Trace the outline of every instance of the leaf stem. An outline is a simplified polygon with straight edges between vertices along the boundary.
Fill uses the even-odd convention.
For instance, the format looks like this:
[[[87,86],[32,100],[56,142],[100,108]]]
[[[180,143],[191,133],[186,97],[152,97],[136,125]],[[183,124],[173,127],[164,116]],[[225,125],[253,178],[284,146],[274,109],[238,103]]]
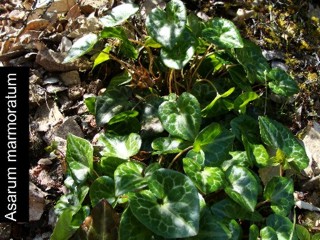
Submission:
[[[189,150],[193,148],[193,146],[190,146],[186,148],[177,154],[171,162],[168,167],[170,169],[177,159],[183,154]]]

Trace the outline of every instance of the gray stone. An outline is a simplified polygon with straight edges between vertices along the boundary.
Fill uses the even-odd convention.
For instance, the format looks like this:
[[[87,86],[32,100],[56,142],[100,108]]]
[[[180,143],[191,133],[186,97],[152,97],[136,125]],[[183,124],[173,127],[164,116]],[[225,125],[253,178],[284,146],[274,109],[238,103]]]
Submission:
[[[72,86],[81,84],[81,81],[80,76],[78,71],[68,71],[70,72],[65,72],[60,74],[60,78],[64,85],[67,86]]]

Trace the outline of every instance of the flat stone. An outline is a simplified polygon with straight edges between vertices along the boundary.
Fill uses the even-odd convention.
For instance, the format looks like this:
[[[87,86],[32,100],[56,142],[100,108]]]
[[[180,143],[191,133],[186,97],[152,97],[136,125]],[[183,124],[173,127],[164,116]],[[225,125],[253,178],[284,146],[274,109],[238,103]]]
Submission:
[[[67,135],[70,133],[79,137],[83,138],[84,136],[84,135],[80,127],[73,117],[66,119],[58,128],[54,133],[54,135],[64,139],[67,139]]]
[[[46,194],[39,188],[34,184],[31,182],[29,182],[29,221],[38,221],[41,217],[44,211],[46,203],[45,202],[45,198]]]
[[[68,71],[70,72],[65,72],[60,74],[60,78],[64,85],[67,86],[72,86],[81,84],[81,81],[80,76],[78,71]]]

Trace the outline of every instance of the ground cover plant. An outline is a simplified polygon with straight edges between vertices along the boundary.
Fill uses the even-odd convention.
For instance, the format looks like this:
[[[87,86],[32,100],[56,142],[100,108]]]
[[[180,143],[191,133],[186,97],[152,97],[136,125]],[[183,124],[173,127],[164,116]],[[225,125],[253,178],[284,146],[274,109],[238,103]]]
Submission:
[[[288,172],[297,174],[308,166],[309,160],[302,145],[284,125],[270,118],[266,109],[270,93],[288,98],[299,92],[298,84],[283,70],[271,67],[255,44],[241,37],[237,28],[231,21],[223,18],[214,18],[204,21],[188,12],[181,0],[171,0],[165,8],[155,7],[147,16],[145,23],[146,38],[132,39],[127,20],[133,17],[139,20],[140,13],[139,8],[133,4],[118,5],[100,21],[105,26],[101,32],[87,34],[74,43],[65,61],[70,62],[83,55],[95,51],[93,71],[108,62],[113,61],[120,65],[123,71],[112,79],[103,94],[84,99],[88,108],[96,117],[97,124],[104,129],[95,144],[70,134],[67,141],[66,163],[68,168],[65,183],[69,193],[61,197],[54,208],[59,217],[51,239],[58,239],[274,239],[310,239],[310,235],[304,227],[296,224],[293,194],[295,185]],[[277,169],[276,173],[265,176],[269,169]],[[104,47],[96,51],[102,42]]]

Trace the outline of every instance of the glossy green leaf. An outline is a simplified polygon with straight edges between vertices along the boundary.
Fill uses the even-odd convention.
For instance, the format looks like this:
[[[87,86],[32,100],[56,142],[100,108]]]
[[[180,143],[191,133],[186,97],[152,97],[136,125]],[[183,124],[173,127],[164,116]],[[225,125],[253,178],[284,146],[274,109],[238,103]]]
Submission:
[[[251,143],[256,144],[260,143],[260,138],[258,121],[250,116],[246,114],[243,114],[239,116],[233,119],[232,119],[230,124],[232,128],[232,132],[234,133],[236,137],[239,141],[243,141],[243,136],[245,136],[247,140]]]
[[[217,220],[222,221],[233,219],[241,219],[256,222],[260,222],[264,220],[264,219],[261,214],[255,211],[256,212],[251,212],[242,207],[237,203],[229,198],[225,198],[225,199],[213,204],[210,209],[212,213],[216,216]]]
[[[265,227],[260,230],[261,240],[278,240],[277,234],[275,230],[272,228],[268,226]]]
[[[295,228],[296,233],[299,240],[311,240],[311,236],[309,232],[304,226],[300,225],[296,225]]]
[[[119,88],[117,89],[113,89],[106,92],[102,95],[96,97],[95,109],[96,115],[96,121],[98,126],[102,126],[107,123],[116,115],[122,112],[130,109],[131,105],[132,104],[128,101],[128,97],[126,91],[125,93],[125,88]]]
[[[97,205],[100,201],[101,199],[105,199],[112,205],[114,204],[116,200],[115,193],[115,188],[113,179],[107,176],[102,176],[98,178],[91,184],[90,188],[89,193],[91,204],[93,207]]]
[[[212,123],[200,131],[195,140],[193,146],[194,151],[201,151],[199,150],[203,148],[202,147],[212,143],[216,137],[220,135],[221,134],[223,130],[219,123]]]
[[[139,9],[139,7],[134,4],[130,3],[125,3],[112,8],[112,10],[104,16],[99,19],[99,20],[105,28],[106,27],[114,27],[114,26],[122,24],[124,22],[130,17],[136,13]]]
[[[258,240],[259,236],[259,229],[257,225],[253,224],[252,224],[249,229],[249,240]]]
[[[86,97],[84,100],[84,102],[86,106],[91,114],[95,114],[95,109],[96,97],[94,96],[90,97]]]
[[[201,150],[204,152],[205,156],[205,166],[209,166],[214,167],[220,166],[224,161],[230,158],[229,152],[231,151],[233,144],[234,139],[234,135],[228,130],[224,129],[212,142],[201,146]]]
[[[205,25],[203,21],[197,16],[193,13],[191,12],[187,17],[187,25],[191,30],[193,34],[197,37],[201,37],[201,34],[204,27],[205,29]]]
[[[161,48],[162,46],[161,44],[155,41],[152,37],[148,36],[147,36],[144,43],[144,46],[154,48]]]
[[[142,141],[139,135],[135,133],[131,133],[131,134],[124,136],[113,135],[105,134],[100,135],[99,139],[99,143],[105,148],[100,153],[104,156],[112,157],[116,157],[122,159],[128,159],[139,152]]]
[[[278,239],[279,240],[289,240],[287,239],[297,240],[297,238],[296,234],[294,230],[294,226],[292,222],[286,217],[276,214],[273,214],[268,216],[266,221],[267,225],[268,226],[274,229],[277,235]],[[292,235],[292,239],[291,237]]]
[[[110,46],[108,46],[104,48],[95,59],[94,62],[92,69],[93,67],[93,69],[98,65],[104,62],[109,60],[110,58],[110,57],[109,53],[112,47]]]
[[[110,88],[114,88],[131,83],[132,78],[131,74],[126,71],[124,71],[124,72],[115,76],[111,79],[109,84],[108,87]]]
[[[158,235],[170,238],[182,238],[196,235],[199,228],[199,212],[200,210],[198,192],[191,180],[181,173],[167,169],[159,169],[152,174],[150,180],[156,181],[163,187],[164,193],[164,197],[160,199],[157,198],[151,190],[145,190],[135,193],[130,193],[129,196],[130,208],[134,216],[149,229]]]
[[[160,239],[160,237],[155,238],[155,234],[149,229],[142,224],[132,213],[129,207],[124,212],[121,217],[119,233],[119,239],[122,240],[137,240],[137,239],[141,240]]]
[[[92,50],[93,46],[97,43],[98,39],[98,37],[96,34],[92,33],[88,33],[80,38],[74,42],[71,48],[68,52],[67,55],[62,63],[67,63],[71,62],[85,54]]]
[[[299,88],[296,82],[283,70],[278,68],[273,68],[275,69],[270,70],[267,75],[267,78],[269,81],[268,85],[273,92],[280,95],[288,97],[293,95],[299,92]]]
[[[202,110],[202,116],[205,117],[211,117],[215,115],[215,113],[219,107],[219,104],[223,104],[224,103],[220,101],[224,100],[221,98],[226,98],[232,94],[234,92],[235,88],[233,87],[227,91],[222,94],[217,94],[217,96],[203,109]]]
[[[221,167],[225,172],[230,166],[237,165],[245,167],[249,167],[251,164],[249,160],[248,161],[247,153],[244,151],[233,151],[228,153],[231,155],[231,159],[226,160],[222,163]]]
[[[173,101],[165,101],[160,105],[158,110],[160,119],[164,127],[172,136],[179,137],[185,140],[193,141],[198,133],[200,128],[201,120],[201,116],[200,107],[199,103],[195,97],[189,93],[183,92],[177,100]]]
[[[126,58],[131,58],[136,59],[138,56],[138,52],[136,48],[134,46],[128,39],[128,37],[126,33],[122,27],[105,27],[101,32],[101,38],[115,38],[121,40],[120,51]]]
[[[186,9],[182,1],[178,0],[171,0],[167,5],[165,11],[159,8],[154,8],[148,16],[147,15],[146,24],[147,30],[151,37],[161,44],[164,47],[171,49],[175,46],[177,40],[180,36],[185,28],[187,16],[186,18]]]
[[[129,192],[141,189],[147,185],[146,180],[143,175],[144,167],[141,163],[133,162],[127,162],[118,166],[114,173],[115,188],[115,192],[116,196],[119,196]]]
[[[291,179],[284,177],[273,177],[267,184],[265,188],[264,194],[264,198],[269,201],[271,202],[271,207],[273,211],[277,214],[284,216],[287,216],[294,205],[294,196],[293,198],[294,187],[292,179]]]
[[[312,240],[319,240],[320,238],[320,233],[317,233],[313,235],[311,239]]]
[[[253,213],[257,202],[258,192],[258,186],[259,184],[253,174],[246,168],[239,166],[232,166],[226,171],[225,175],[230,185],[225,188],[225,191],[229,196],[232,199],[245,209]]]
[[[154,151],[153,154],[165,154],[178,153],[180,152],[191,145],[191,144],[179,138],[165,137],[161,137],[156,139],[152,142],[152,147]]]
[[[221,221],[216,217],[218,216],[213,215],[208,208],[204,208],[202,211],[200,222],[200,227],[198,235],[193,237],[187,238],[189,240],[203,240],[212,239],[223,240],[230,239],[234,240],[241,239],[241,228],[237,222],[235,220]]]
[[[194,55],[197,41],[190,31],[186,27],[177,41],[174,47],[174,50],[170,49],[164,48],[161,49],[160,56],[164,64],[168,67],[174,69],[181,69],[190,61],[193,56]]]
[[[60,216],[56,224],[50,239],[54,240],[69,239],[76,231],[79,228],[80,224],[74,224],[72,223],[73,217],[76,213],[77,212],[73,209],[66,209]]]
[[[224,173],[220,168],[216,167],[206,167],[202,168],[201,164],[197,163],[194,159],[188,158],[184,158],[183,161],[183,167],[185,172],[190,178],[201,192],[206,194],[214,192],[224,187],[225,184]]]
[[[227,70],[231,77],[231,79],[241,90],[246,91],[252,91],[252,87],[247,77],[246,78],[246,73],[244,69],[241,65],[235,65],[237,66],[228,67]]]
[[[262,52],[260,48],[252,42],[248,41],[249,40],[244,40],[244,46],[243,48],[235,49],[235,56],[239,62],[243,67],[247,75],[248,80],[252,84],[256,82],[265,83],[266,79],[266,74],[269,72],[270,68],[269,64],[262,54]]]
[[[253,92],[244,92],[237,97],[234,102],[234,106],[235,110],[237,110],[241,113],[243,114],[246,113],[246,106],[251,102],[259,98],[259,95],[257,93]]]
[[[69,164],[72,162],[77,162],[89,168],[91,172],[93,166],[93,148],[89,141],[86,140],[82,138],[76,136],[72,134],[68,134],[67,141],[66,159]]]
[[[255,161],[258,166],[261,167],[271,166],[272,165],[272,161],[270,160],[269,155],[265,147],[261,144],[252,144],[251,146],[254,158],[255,158]]]
[[[280,149],[285,156],[286,160],[291,166],[300,170],[304,169],[308,166],[309,160],[304,148],[298,141],[289,129],[288,129],[280,123],[274,120],[273,120],[263,116],[259,117],[259,122],[261,137],[265,144],[275,149],[276,150]]]
[[[150,176],[157,170],[161,168],[161,165],[157,162],[155,162],[150,164],[145,168],[144,173],[145,177],[149,177]]]
[[[121,122],[128,120],[129,120],[138,116],[139,112],[134,110],[129,110],[127,111],[126,111],[119,113],[115,115],[110,119],[109,124],[110,125]]]
[[[243,42],[240,34],[237,28],[234,24],[234,23],[229,20],[221,18],[214,18],[207,22],[206,27],[202,32],[202,35],[208,42],[213,44],[220,48],[224,49],[225,48],[242,48],[243,46]]]
[[[119,221],[120,223],[119,217],[117,213],[108,202],[104,199],[103,199],[93,208],[91,212],[91,216],[92,220],[87,233],[88,239],[111,240],[116,240],[118,239],[118,235]]]
[[[119,165],[128,161],[128,159],[123,159],[115,157],[102,156],[101,159],[100,163],[97,166],[97,171],[98,171],[100,175],[104,175],[108,176],[112,178],[114,177],[114,172]]]
[[[81,163],[74,161],[71,162],[69,162],[69,168],[72,173],[73,179],[79,184],[83,184],[86,180],[90,172],[90,168]]]

